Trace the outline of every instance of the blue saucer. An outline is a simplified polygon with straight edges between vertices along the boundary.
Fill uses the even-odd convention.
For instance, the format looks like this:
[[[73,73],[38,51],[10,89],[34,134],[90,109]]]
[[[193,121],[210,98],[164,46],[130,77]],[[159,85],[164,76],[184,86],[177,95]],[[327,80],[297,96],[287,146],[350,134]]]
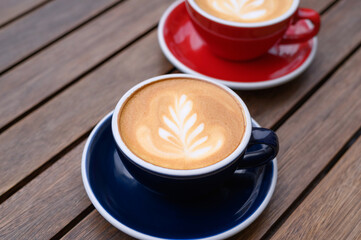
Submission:
[[[277,160],[275,159],[266,166],[247,170],[238,170],[230,180],[221,188],[208,195],[191,200],[185,200],[169,199],[148,190],[135,180],[124,167],[120,158],[116,151],[115,143],[112,136],[111,125],[112,113],[109,113],[94,129],[89,137],[83,152],[82,167],[83,182],[88,195],[93,204],[102,216],[107,219],[110,223],[122,231],[134,237],[141,239],[222,239],[232,236],[246,227],[258,217],[267,205],[273,193],[277,176]]]

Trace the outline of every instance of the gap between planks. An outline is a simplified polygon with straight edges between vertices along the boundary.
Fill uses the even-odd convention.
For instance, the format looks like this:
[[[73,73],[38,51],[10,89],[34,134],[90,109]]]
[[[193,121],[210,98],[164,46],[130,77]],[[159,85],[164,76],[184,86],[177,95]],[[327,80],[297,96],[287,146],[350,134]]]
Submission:
[[[31,173],[12,188],[7,191],[1,196],[0,197],[0,202],[2,202],[9,198],[12,195],[18,190],[22,187],[26,185],[26,184],[37,176],[42,172],[44,171],[54,163],[62,156],[68,152],[73,148],[75,147],[74,143],[77,143],[83,139],[91,130],[88,130],[86,134],[82,135],[81,137],[74,141],[68,146],[42,165],[37,169]],[[333,1],[326,9],[330,9],[330,6],[334,6],[337,1]],[[64,91],[67,88],[65,88],[61,91],[57,92],[56,96],[57,95]],[[51,99],[50,97],[48,100],[42,103],[42,105],[43,105]],[[116,52],[111,58],[112,58],[118,55]],[[93,71],[92,70],[87,72],[87,74],[88,74]],[[343,62],[345,62],[348,58],[346,57]],[[142,36],[137,39],[139,39],[144,36],[142,34]],[[133,41],[132,44],[135,42],[137,41]],[[69,85],[72,85],[76,82],[73,83]],[[96,67],[98,68],[100,65]],[[2,132],[4,131],[0,131],[0,133]],[[10,127],[9,125],[7,128]],[[148,31],[151,32],[151,30]],[[349,57],[352,55],[348,56]],[[306,98],[305,101],[307,100]],[[18,121],[20,120],[19,118]]]
[[[74,83],[89,72],[96,68],[96,64],[102,64],[100,63],[95,63],[94,69],[92,66],[89,66],[90,69],[84,70],[84,72],[79,72],[78,75],[74,76],[74,80],[72,80],[63,83],[63,86],[57,86],[56,88],[49,90],[49,93],[44,95],[44,94],[38,99],[32,94],[27,98],[20,98],[20,101],[24,101],[26,107],[20,108],[13,104],[15,103],[14,98],[10,98],[5,95],[5,102],[10,102],[15,109],[12,114],[6,114],[7,112],[6,110],[2,118],[0,118],[0,134],[10,127],[12,126],[47,102],[72,85],[71,81],[74,81]],[[321,13],[325,12],[333,6],[337,1],[337,0],[327,3],[327,0],[322,0],[315,5],[316,9],[322,9]],[[12,74],[14,81],[18,77],[23,77],[21,76]],[[9,76],[4,75],[5,79],[8,78],[7,80],[10,81]],[[13,70],[18,73],[20,70],[19,68]],[[29,99],[31,96],[37,100],[31,100]],[[41,78],[40,76],[34,75],[33,78],[37,77]],[[33,64],[37,64],[36,60],[35,62],[30,62]],[[11,87],[9,91],[13,90]],[[24,71],[27,71],[26,67]],[[30,74],[34,74],[32,71]],[[9,117],[3,117],[7,115]],[[25,101],[28,99],[30,101]],[[35,57],[36,55],[32,56]]]
[[[361,89],[358,83],[361,71],[357,68],[357,64],[361,57],[361,51],[358,51],[340,70],[336,72],[323,88],[322,88],[276,132],[281,136],[280,141],[284,144],[281,153],[279,164],[279,182],[273,198],[265,212],[256,222],[244,231],[250,235],[240,234],[238,239],[243,239],[247,236],[253,236],[249,239],[261,238],[283,215],[298,200],[302,199],[302,194],[306,194],[309,188],[311,192],[310,186],[317,183],[317,178],[323,178],[323,172],[325,175],[333,165],[355,140],[360,135],[361,114],[358,110],[360,106],[361,102],[358,96]],[[261,226],[266,226],[263,232]]]
[[[90,213],[94,211],[95,207],[92,204],[90,205],[76,217],[63,228],[55,235],[49,240],[54,240],[59,239],[62,237],[74,227],[83,219],[89,215]]]
[[[266,233],[261,239],[263,240],[270,239],[273,235],[286,219],[284,219],[292,214],[292,213],[307,196],[327,174],[332,168],[344,155],[348,149],[352,147],[352,146],[361,135],[361,129],[359,129],[346,143],[342,148],[336,155],[335,157],[325,168],[310,184],[305,190],[285,212],[276,222]],[[69,232],[78,224],[84,220],[87,217],[95,214],[96,210],[91,203],[87,208],[76,217],[77,221],[73,220],[57,233],[52,239],[60,239],[66,235]],[[101,217],[100,217],[101,221],[106,221]],[[120,233],[121,235],[125,235],[124,233]],[[292,210],[292,212],[289,211]],[[86,214],[83,213],[86,212]],[[110,227],[113,228],[113,226]]]
[[[336,164],[344,155],[347,151],[356,141],[360,137],[361,133],[361,128],[359,128],[337,153],[335,156],[326,166],[314,179],[291,205],[271,227],[261,239],[270,239],[273,235],[301,203],[324,178],[332,169]],[[295,107],[290,110],[280,121],[274,124],[273,128],[278,129],[282,124],[286,122],[289,117],[300,108],[301,108],[303,104],[317,92],[325,83],[329,79],[346,63],[348,59],[352,57],[360,48],[361,44],[357,45],[347,56],[343,58],[341,62],[334,67],[311,91],[297,103]],[[74,225],[73,221],[72,224],[67,225],[63,230],[64,233],[69,232]],[[334,1],[326,10],[332,7],[338,1]],[[170,72],[174,72],[173,68]],[[90,211],[88,214],[92,213]],[[87,216],[85,214],[84,218]],[[59,236],[58,234],[55,236]]]
[[[40,103],[45,103],[51,99],[58,93],[60,93],[70,86],[71,82],[81,78],[108,59],[116,52],[121,51],[122,47],[146,32],[153,27],[155,27],[161,13],[169,3],[169,0],[156,0],[151,3],[146,0],[132,0],[115,7],[110,11],[65,38],[61,41],[46,49],[17,67],[0,78],[0,115],[0,133],[38,108]],[[94,40],[89,39],[93,34],[97,34]],[[154,5],[154,11],[146,10]],[[142,4],[143,8],[139,8]]]
[[[57,161],[45,171],[17,192],[0,206],[0,212],[7,221],[3,221],[0,225],[4,226],[11,222],[11,219],[17,218],[17,211],[24,211],[30,214],[39,214],[31,218],[35,222],[39,221],[36,226],[28,228],[32,223],[27,221],[23,224],[19,224],[19,228],[14,225],[10,226],[17,228],[17,234],[21,235],[24,230],[28,235],[41,236],[40,238],[50,238],[80,214],[80,212],[88,207],[89,201],[84,192],[77,192],[82,188],[81,184],[79,157],[84,146],[85,141],[79,144],[68,154]],[[122,53],[117,59],[110,61],[108,65],[87,78],[87,82],[92,82],[91,87],[95,84],[101,98],[95,98],[91,103],[85,105],[95,110],[97,116],[81,118],[91,120],[85,120],[87,129],[92,127],[88,123],[95,124],[98,122],[98,118],[112,110],[113,101],[118,100],[118,94],[128,90],[129,86],[134,84],[151,75],[161,74],[171,70],[172,66],[166,62],[161,53],[159,48],[152,48],[152,51],[148,51],[156,39],[156,35],[154,31],[151,35],[144,38],[135,46],[133,46]],[[46,208],[42,208],[37,211],[32,208],[33,205],[40,206],[36,203],[43,203],[42,197],[48,194],[46,201],[54,203]],[[20,209],[15,209],[8,206],[14,202],[23,202]],[[85,100],[89,96],[93,96],[92,90],[86,87],[85,95],[81,98]],[[35,187],[39,189],[29,198],[27,192]],[[7,234],[13,234],[13,230],[7,228],[3,228],[4,237]],[[134,65],[140,55],[144,60],[141,65]],[[75,89],[84,89],[85,84],[81,82],[75,86]],[[49,226],[48,230],[38,231],[45,225]],[[107,75],[107,80],[98,81],[103,75]],[[69,99],[69,94],[62,94],[62,97]],[[53,193],[65,194],[60,198]],[[82,123],[76,123],[72,121],[75,125],[85,125],[81,119]],[[63,197],[72,202],[70,206],[65,206],[69,203]],[[72,107],[74,100],[68,100],[69,103]],[[122,82],[116,81],[119,77],[124,80]],[[53,221],[57,221],[59,217],[59,222],[54,226]],[[63,207],[57,204],[64,206],[64,211],[57,211]],[[41,224],[40,221],[44,221],[44,216],[47,220]],[[79,99],[76,101],[83,103],[83,100]],[[98,104],[100,99],[104,102]],[[63,101],[59,100],[57,106]],[[69,187],[69,182],[74,183]],[[140,68],[146,71],[139,71]],[[128,60],[128,64],[123,62]],[[132,75],[132,79],[127,78]],[[85,110],[88,108],[80,107]],[[73,134],[74,130],[69,132]],[[53,213],[58,216],[54,217]]]
[[[55,0],[45,0],[41,2],[38,2],[40,3],[34,5],[27,9],[24,9],[24,11],[21,11],[17,14],[16,14],[8,19],[4,21],[0,25],[0,29],[13,22],[36,10],[48,3]]]
[[[38,168],[25,177],[15,185],[7,191],[3,193],[0,197],[0,204],[1,204],[26,185],[42,173],[52,166],[55,162],[63,157],[77,146],[88,137],[91,131],[90,129],[88,132],[87,132],[71,143],[65,148],[46,162],[43,164]]]
[[[0,134],[2,133],[15,124],[30,114],[34,111],[39,108],[64,91],[79,81],[86,76],[94,71],[119,54],[124,50],[132,45],[139,40],[152,32],[157,28],[158,24],[156,24],[146,31],[139,35],[134,38],[133,40],[126,44],[124,46],[117,50],[109,56],[106,57],[106,58],[90,68],[86,71],[77,77],[73,80],[63,86],[53,93],[48,96],[32,107],[6,124],[1,128],[0,129]]]
[[[344,145],[330,162],[326,166],[314,179],[305,189],[299,196],[290,206],[279,218],[269,229],[261,239],[262,240],[268,240],[272,238],[275,233],[276,233],[292,214],[300,205],[303,201],[317,186],[327,175],[346,153],[359,138],[361,135],[361,126]]]
[[[27,54],[14,62],[0,71],[0,77],[4,74],[15,68],[17,66],[24,62],[30,58],[36,55],[43,50],[47,48],[80,28],[89,23],[98,17],[105,13],[111,9],[124,2],[125,1],[130,1],[128,0],[118,0],[118,1],[114,3],[103,9],[96,14],[76,25],[67,30],[63,33],[48,42]]]
[[[332,75],[340,69],[347,61],[349,59],[359,50],[361,46],[361,41],[355,48],[351,50],[351,52],[347,55],[332,69],[330,71],[325,77],[321,79],[321,81],[314,86],[306,95],[302,98],[281,118],[270,128],[275,131],[281,127],[296,111],[302,107],[302,105],[306,103],[308,99],[312,97],[317,91],[319,89],[326,83],[328,79],[330,79]]]
[[[0,202],[4,202],[16,192],[51,166],[59,159],[67,153],[76,147],[81,141],[86,139],[86,138],[90,133],[95,124],[92,125],[88,127],[91,127],[84,132],[80,137],[78,137],[57,154],[41,165],[40,168],[37,168],[33,171],[27,176],[19,182],[13,187],[11,188],[2,195],[0,197]],[[145,38],[154,37],[155,37],[155,33],[154,31],[150,31],[149,33],[145,35]],[[135,46],[132,46],[132,48],[126,48],[131,50],[131,52],[135,52],[134,51]],[[167,72],[166,73],[170,72],[170,69],[174,69],[171,66],[169,69],[163,72]],[[126,50],[124,53],[128,55],[129,55]]]
[[[352,137],[345,139],[343,146],[337,147],[336,153],[332,153],[332,159],[326,163],[318,173],[316,173],[314,178],[310,179],[310,183],[304,188],[307,190],[303,190],[295,199],[285,211],[289,211],[294,205],[298,201],[302,200],[302,196],[308,191],[312,190],[311,186],[316,184],[324,178],[325,176],[350,147],[354,144],[357,138],[360,138],[361,130],[359,126],[355,132],[351,133]],[[326,92],[333,89],[334,83],[336,83],[345,76],[343,75],[350,69],[346,68],[338,71],[337,75],[332,76],[334,77],[331,83],[326,86],[327,88],[322,91]],[[347,67],[354,66],[358,59],[352,59],[350,63],[349,63]],[[71,238],[71,237],[76,235],[81,231],[85,229],[79,229],[79,231],[74,231],[77,232],[66,236]],[[313,105],[310,104],[306,107],[309,114]],[[331,107],[330,105],[324,113],[329,112]],[[322,95],[318,94],[316,97],[322,99]],[[349,80],[352,79],[352,75],[347,75]],[[344,109],[341,104],[337,109]],[[356,117],[360,115],[353,114],[352,117]],[[113,228],[109,224],[105,224],[108,227]],[[353,84],[355,84],[355,79],[353,79]],[[91,214],[94,216],[94,210]],[[281,218],[284,216],[283,214],[279,217]],[[273,223],[270,227],[272,228],[274,225]],[[315,101],[314,97],[312,101]],[[319,115],[323,117],[323,114]],[[104,223],[102,226],[104,229]],[[107,227],[107,232],[109,229]],[[359,51],[358,54],[361,54]],[[350,87],[347,89],[350,90]],[[355,93],[352,94],[355,96]],[[302,109],[305,110],[305,107]],[[324,100],[323,98],[323,102],[325,102]],[[277,219],[275,222],[277,223]],[[237,236],[234,237],[237,238]],[[84,228],[84,224],[83,225]]]
[[[361,229],[360,221],[361,217],[361,188],[359,187],[361,183],[361,169],[359,151],[361,148],[361,138],[358,138],[347,152],[338,162],[328,174],[311,193],[282,225],[271,239],[288,239],[292,236],[293,239],[360,239]]]
[[[92,130],[95,126],[94,124],[87,132],[71,143],[65,148],[61,151],[28,175],[7,191],[0,195],[0,204],[4,202],[20,189],[28,183],[50,167],[58,160],[75,148],[76,146],[87,138]],[[105,60],[100,64],[95,67],[98,68],[105,62],[111,59],[120,53],[125,49],[132,45],[140,39],[146,36],[151,33],[155,30],[156,26],[154,26],[146,32],[139,36],[130,43],[125,46],[117,52]],[[92,67],[91,71],[86,71],[88,72],[80,77],[80,78],[73,82],[71,82],[71,85],[75,84],[78,80],[88,75],[92,71],[96,69]],[[173,68],[168,71],[163,74],[169,74],[174,72],[175,68]],[[0,135],[6,128],[4,129],[0,129]],[[55,94],[60,94],[60,91]],[[43,106],[46,102],[42,103]]]
[[[320,15],[323,15],[325,13],[334,6],[337,2],[342,1],[340,0],[335,0],[329,4],[326,8],[321,11],[320,10]]]
[[[282,215],[271,227],[265,234],[261,239],[270,239],[273,234],[292,213],[307,196],[327,174],[332,168],[342,157],[346,152],[358,138],[361,133],[361,127],[353,135],[336,154],[335,156],[307,187],[300,195]],[[336,65],[329,73],[298,102],[281,120],[274,124],[272,128],[276,130],[295,112],[302,107],[304,103],[314,95],[327,81],[329,79],[359,50],[361,44],[359,44]],[[329,7],[321,12],[323,13],[325,12],[337,3],[337,0],[332,2]],[[61,230],[65,233],[71,230],[70,225]],[[172,69],[170,72],[178,71],[176,69]],[[73,227],[73,221],[71,225]]]

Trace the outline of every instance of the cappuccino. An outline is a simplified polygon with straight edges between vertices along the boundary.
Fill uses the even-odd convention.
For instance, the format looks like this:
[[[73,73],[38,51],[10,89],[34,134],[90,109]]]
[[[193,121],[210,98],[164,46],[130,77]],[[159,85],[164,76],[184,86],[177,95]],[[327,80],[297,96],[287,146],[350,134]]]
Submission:
[[[118,122],[120,136],[128,149],[141,159],[154,165],[171,169],[195,169],[209,166],[222,160],[234,152],[241,142],[246,128],[246,122],[243,108],[237,99],[221,87],[202,80],[183,78],[170,78],[148,84],[134,92],[127,100],[119,111]]]
[[[293,0],[194,0],[197,5],[202,9],[209,14],[219,18],[230,21],[244,23],[254,23],[266,21],[274,19],[281,16],[287,12],[292,6]]]

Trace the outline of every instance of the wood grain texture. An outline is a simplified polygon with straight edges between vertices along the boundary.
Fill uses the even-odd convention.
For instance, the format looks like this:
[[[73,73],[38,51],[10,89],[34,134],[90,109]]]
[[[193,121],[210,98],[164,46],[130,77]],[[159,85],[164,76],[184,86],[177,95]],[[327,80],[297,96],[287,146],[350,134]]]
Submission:
[[[322,16],[321,30],[318,36],[318,47],[314,61],[308,69],[301,76],[287,84],[267,90],[253,91],[236,91],[245,101],[250,110],[251,114],[262,126],[271,127],[277,122],[299,101],[328,74],[330,70],[339,64],[348,52],[355,48],[360,43],[361,37],[361,15],[358,10],[361,9],[361,1],[355,0],[349,0],[345,1],[340,1]],[[307,4],[307,6],[312,7],[312,4]]]
[[[126,62],[119,62],[118,65],[103,66],[109,70],[110,77],[98,70],[90,76],[96,76],[100,79],[91,81],[82,81],[49,103],[3,133],[0,137],[0,152],[4,152],[0,166],[0,180],[5,179],[0,187],[1,194],[14,184],[53,156],[75,139],[88,131],[107,111],[99,111],[104,103],[98,99],[101,92],[97,88],[101,85],[100,80],[105,83],[100,87],[105,88],[110,78],[115,79],[112,73],[118,73],[124,86],[121,92],[109,94],[118,98],[124,90],[135,84],[135,82],[125,80],[128,78],[132,81],[135,77],[139,82],[142,78],[136,76],[144,76],[143,80],[148,77],[163,73],[171,68],[170,64],[166,61],[159,49],[156,37],[146,41],[148,45],[140,46],[144,52],[140,54],[131,56]],[[269,127],[275,123],[277,118],[266,118],[263,112],[267,112],[270,116],[274,116],[269,109],[281,115],[291,107],[289,102],[295,102],[298,95],[290,96],[287,89],[283,87],[283,91],[275,93],[275,103],[282,111],[263,101],[256,101],[255,98],[262,99],[258,92],[254,92],[253,101],[246,101],[253,116],[257,119],[263,120],[263,126]],[[325,73],[337,63],[337,59],[347,54],[355,43],[359,41],[361,33],[352,31],[360,26],[351,22],[347,31],[344,35],[343,44],[339,44],[332,47],[335,58],[322,54],[318,57],[320,66],[318,69],[314,69],[312,74],[317,75],[319,70]],[[360,2],[356,0],[351,0],[344,3],[336,5],[329,16],[324,18],[324,29],[329,31],[323,33],[330,39],[338,37],[344,28],[343,24],[337,24],[332,16],[339,16],[338,11],[348,12],[349,15],[356,19],[360,18],[358,11],[353,10]],[[73,106],[85,106],[86,102],[92,102],[94,109],[84,110],[83,119],[78,126],[77,120],[72,120],[75,116]],[[156,61],[145,68],[139,65],[145,59],[148,63],[152,58]],[[329,52],[330,47],[325,43],[320,45],[320,52]],[[129,68],[127,77],[119,72],[124,67]],[[28,167],[18,167],[22,161],[27,161]],[[320,79],[311,78],[311,83],[316,84]],[[308,86],[300,87],[300,89],[306,88],[301,93],[305,94]],[[83,86],[87,92],[80,88],[75,86]],[[104,98],[109,100],[107,93]],[[272,103],[272,98],[267,100]],[[80,98],[83,102],[78,102]],[[112,103],[116,102],[113,98]],[[165,71],[157,71],[161,69]],[[17,151],[13,151],[16,147]]]
[[[4,183],[6,189],[59,151],[76,138],[91,128],[91,126],[109,111],[124,91],[142,79],[168,71],[171,67],[161,56],[159,49],[155,48],[157,44],[154,33],[130,49],[126,51],[92,74],[73,86],[23,120],[0,136],[0,152],[5,153],[7,165],[0,165],[0,182]],[[68,234],[74,234],[76,230],[82,237],[82,231],[93,231],[92,235],[99,236],[105,231],[114,232],[110,225],[99,223],[100,227],[94,228],[95,224],[88,228],[82,222]],[[290,191],[286,182],[289,180],[285,169],[290,158],[297,155],[289,153],[291,148],[288,144],[287,157],[285,161],[282,153],[280,157],[283,164],[282,177],[279,181],[287,181],[282,184],[282,189]],[[7,224],[17,224],[24,215],[18,212],[12,212],[12,222]],[[350,48],[343,46],[335,46],[332,50],[341,52],[339,56],[346,55]],[[73,216],[81,212],[89,202],[84,199],[84,205],[78,205],[72,212]],[[349,43],[354,44],[356,35],[349,35],[351,39],[345,38],[345,46]],[[295,192],[291,192],[291,199],[284,200],[288,205],[295,197]],[[333,31],[335,35],[344,26],[336,26]],[[27,194],[38,191],[38,188],[26,189]],[[87,217],[84,221],[97,222],[91,218],[95,213]],[[311,164],[312,168],[317,165],[311,174],[320,169],[319,165]],[[303,125],[305,121],[295,124],[294,119],[291,126]],[[42,202],[47,203],[47,193],[43,195]],[[271,206],[266,210],[266,214],[273,209],[274,199]],[[44,219],[50,219],[55,213],[48,214]],[[9,147],[20,151],[6,151]],[[23,165],[30,160],[27,170]],[[306,183],[302,182],[303,187],[294,191],[300,192]],[[74,191],[69,197],[73,196],[80,193]],[[262,227],[258,226],[252,231],[258,231]],[[283,136],[287,135],[287,131],[283,129]],[[314,160],[313,156],[308,155],[308,159]],[[326,59],[331,62],[328,66],[333,66],[331,59]],[[12,165],[16,165],[17,169],[11,169]],[[338,151],[335,145],[332,151]],[[83,191],[82,187],[78,187],[78,191]],[[7,176],[3,177],[4,173],[9,172]],[[305,126],[302,132],[297,134],[302,136]],[[49,220],[41,220],[42,224]],[[327,156],[322,156],[324,162]],[[7,201],[17,196],[19,192]],[[354,129],[352,123],[349,128]],[[295,185],[295,180],[290,182]],[[332,155],[329,151],[326,155]],[[74,204],[70,200],[68,204]],[[82,115],[77,115],[76,111]],[[350,134],[347,130],[345,134]],[[313,148],[313,153],[317,152]],[[11,179],[7,182],[3,180]],[[309,144],[305,141],[304,145]],[[262,108],[261,104],[258,108]]]
[[[249,227],[242,233],[233,239],[260,239],[266,232],[297,198],[302,192],[325,167],[349,139],[361,126],[361,86],[360,82],[361,76],[361,69],[359,66],[361,59],[361,51],[358,51],[341,69],[294,114],[285,123],[277,132],[280,142],[280,150],[278,160],[279,174],[276,189],[274,195],[264,213]]]
[[[280,139],[281,150],[278,157],[279,165],[279,175],[275,193],[271,200],[270,204],[258,220],[245,230],[231,239],[260,239],[265,233],[299,195],[314,178],[340,149],[348,139],[361,125],[361,112],[357,110],[361,108],[361,99],[358,97],[361,93],[361,84],[358,83],[361,76],[361,72],[357,66],[361,59],[361,51],[359,51],[357,56],[353,57],[347,65],[345,66],[312,97],[294,116],[281,127],[277,133]],[[104,220],[99,219],[99,214],[95,211],[84,219],[65,236],[65,239],[71,239],[78,236],[82,237],[85,236],[90,239],[107,239],[109,233],[113,236],[115,228]],[[102,238],[103,232],[107,237]],[[317,239],[315,238],[302,238],[305,239]],[[119,238],[123,233],[119,233]]]
[[[169,0],[133,0],[131,1],[126,1],[68,36],[64,39],[41,52],[1,77],[0,78],[0,128],[9,122],[85,72],[89,69],[105,59],[113,53],[156,24],[165,8],[172,2]]]
[[[0,30],[0,72],[9,67],[53,40],[62,35],[116,2],[116,0],[56,0],[47,4],[1,29]]]
[[[90,205],[88,198],[82,184],[80,167],[81,155],[85,143],[83,142],[31,182],[2,204],[0,206],[0,239],[49,239],[79,214],[78,210]]]
[[[1,0],[0,3],[0,26],[9,21],[12,20],[27,11],[39,5],[48,1],[50,0]]]
[[[300,7],[312,8],[313,9],[319,12],[323,12],[331,3],[332,5],[333,0],[300,0]]]
[[[144,0],[134,0],[132,1],[127,1],[93,22],[78,30],[58,43],[46,49],[6,74],[0,77],[0,120],[0,128],[26,111],[68,83],[105,58],[146,29],[155,24],[161,14],[170,3],[170,0],[156,0],[152,1]],[[303,6],[313,5],[311,6],[318,10],[322,10],[329,4],[329,0],[323,0],[312,4],[308,1],[301,2]],[[150,7],[154,10],[149,11]]]
[[[321,182],[301,204],[276,233],[271,239],[316,239],[320,240],[339,239],[356,239],[361,237],[361,158],[360,154],[361,144],[361,138],[359,138],[333,168]]]
[[[172,67],[163,57],[158,46],[154,44],[157,40],[155,31],[126,50],[93,73],[89,75],[66,91],[62,93],[57,97],[0,135],[0,150],[1,154],[0,169],[0,193],[2,194],[17,182],[36,169],[56,154],[88,131],[105,115],[113,109],[116,103],[125,92],[137,83],[147,78],[169,71]]]
[[[104,239],[111,240],[116,240],[120,239],[124,240],[128,240],[135,239],[120,231],[114,227],[103,218],[98,212],[94,210],[94,211],[85,218],[83,220],[77,227],[73,229],[65,235],[62,239],[63,240],[83,239],[92,240]],[[86,229],[86,231],[83,230]]]
[[[124,92],[136,83],[149,77],[163,73],[171,69],[171,65],[163,57],[158,46],[154,32],[148,37],[108,63],[95,72],[76,84],[42,107],[9,129],[0,136],[0,150],[2,154],[0,164],[0,193],[3,193],[23,178],[55,155],[70,143],[89,130],[103,116],[114,107],[115,103]],[[329,29],[336,36],[343,27],[336,25]],[[340,51],[344,56],[350,48],[335,48],[334,51]],[[347,41],[354,42],[351,34],[349,38],[345,38],[344,44],[348,45]],[[259,104],[258,109],[267,109]],[[355,7],[351,4],[349,8]]]

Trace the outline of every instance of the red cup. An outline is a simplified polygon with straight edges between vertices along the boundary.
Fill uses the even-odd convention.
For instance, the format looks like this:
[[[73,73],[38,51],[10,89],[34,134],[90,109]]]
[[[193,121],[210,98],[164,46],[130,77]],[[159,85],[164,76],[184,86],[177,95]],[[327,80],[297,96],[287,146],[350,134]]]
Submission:
[[[248,60],[256,58],[266,53],[273,46],[277,43],[288,44],[304,42],[312,38],[318,33],[320,26],[320,16],[315,10],[304,8],[299,8],[299,0],[294,0],[289,10],[283,15],[272,20],[254,23],[244,23],[228,21],[212,16],[203,10],[192,0],[186,0],[186,7],[191,20],[195,28],[214,54],[219,57],[231,60]],[[307,20],[311,21],[313,26],[311,29],[301,32],[293,30],[299,20]]]

